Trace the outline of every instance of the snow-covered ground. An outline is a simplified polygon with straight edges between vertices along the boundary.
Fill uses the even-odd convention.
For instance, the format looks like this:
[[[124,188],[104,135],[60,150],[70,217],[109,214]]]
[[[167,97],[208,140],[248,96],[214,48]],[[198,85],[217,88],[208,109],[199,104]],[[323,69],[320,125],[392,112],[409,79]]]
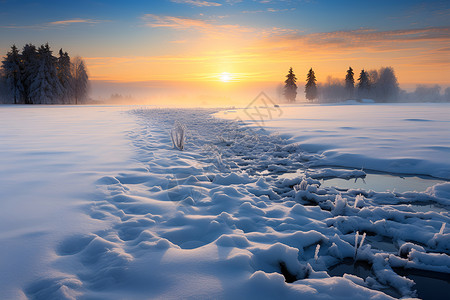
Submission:
[[[99,107],[15,106],[0,106],[0,258],[0,299],[19,299],[23,294],[24,284],[45,276],[57,274],[53,267],[56,245],[67,235],[101,229],[104,225],[86,215],[82,207],[90,204],[95,198],[96,188],[93,183],[104,174],[117,174],[117,170],[128,168],[133,165],[130,153],[134,149],[129,145],[126,132],[135,126],[134,120],[126,113],[122,113],[123,108]]]
[[[322,158],[316,163],[321,165],[340,166],[375,170],[393,173],[429,175],[450,180],[450,103],[388,104],[332,105],[310,105],[284,106],[279,108],[269,107],[269,111],[257,101],[256,105],[258,112],[253,105],[249,108],[228,110],[218,113],[217,116],[229,119],[241,119],[256,127],[260,126],[272,132],[276,132],[285,137],[290,138],[290,142],[298,142],[302,150],[321,154]]]
[[[333,149],[339,156],[339,144],[345,149],[359,149],[357,144],[338,143],[339,136],[350,141],[355,137],[346,133],[361,117],[353,116],[354,123],[326,125],[316,121],[306,122],[295,130],[292,125],[266,127],[267,130],[233,121],[212,117],[213,110],[135,109],[120,107],[8,107],[0,107],[1,166],[0,179],[0,270],[0,298],[9,299],[145,299],[151,298],[298,299],[391,299],[388,295],[416,297],[414,282],[396,273],[411,269],[428,270],[447,277],[450,272],[450,230],[449,225],[450,183],[438,183],[421,192],[379,192],[361,189],[338,189],[321,185],[322,178],[360,178],[367,174],[359,169],[391,170],[358,165],[356,170],[333,168],[330,157],[318,150]],[[320,128],[335,126],[334,142],[324,146],[307,148],[301,143],[304,130],[313,130],[314,125]],[[173,149],[169,132],[176,120],[186,126],[188,138],[184,152]],[[371,267],[366,275],[345,274],[330,276],[332,268],[350,262],[364,262]],[[438,118],[444,125],[434,127],[442,133],[434,149],[445,151],[446,127],[438,109],[435,117],[423,107],[422,119]],[[354,107],[321,106],[322,114],[335,119],[335,115],[359,110]],[[438,162],[432,157],[422,164],[416,164],[412,173],[433,175],[426,162]],[[357,162],[370,163],[371,154],[361,149]],[[444,161],[439,172],[441,178],[448,178],[448,162]],[[423,212],[413,208],[424,204],[440,208]],[[404,140],[400,143],[420,148],[420,141]],[[386,132],[372,137],[379,141],[390,138]],[[376,115],[383,117],[379,106],[372,106]],[[392,112],[386,110],[385,121],[391,120]],[[309,144],[321,145],[323,137]],[[288,140],[285,136],[294,132],[300,132]],[[362,115],[368,107],[359,105]],[[361,147],[371,149],[367,140]],[[402,162],[400,154],[391,159]],[[403,121],[421,124],[433,122]],[[380,128],[389,128],[388,124],[379,124]],[[398,131],[391,133],[396,137],[402,136]],[[276,128],[281,134],[270,134]],[[406,119],[419,119],[416,114]]]

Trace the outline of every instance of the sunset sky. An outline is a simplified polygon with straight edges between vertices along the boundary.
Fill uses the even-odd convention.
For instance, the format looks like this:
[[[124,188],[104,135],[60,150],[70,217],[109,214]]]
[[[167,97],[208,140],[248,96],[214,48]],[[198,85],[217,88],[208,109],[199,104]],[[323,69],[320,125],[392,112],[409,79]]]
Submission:
[[[227,85],[236,82],[280,82],[291,65],[302,80],[310,66],[315,70],[319,81],[324,81],[328,75],[343,78],[347,67],[352,66],[358,73],[362,68],[373,69],[388,66],[393,66],[402,85],[422,83],[450,85],[450,5],[448,1],[361,1],[285,0],[167,0],[145,1],[23,1],[0,0],[0,52],[4,55],[13,43],[22,48],[25,43],[43,44],[47,41],[55,52],[61,47],[73,55],[80,55],[86,60],[92,80],[134,82],[178,81],[199,83],[204,82],[220,82]]]

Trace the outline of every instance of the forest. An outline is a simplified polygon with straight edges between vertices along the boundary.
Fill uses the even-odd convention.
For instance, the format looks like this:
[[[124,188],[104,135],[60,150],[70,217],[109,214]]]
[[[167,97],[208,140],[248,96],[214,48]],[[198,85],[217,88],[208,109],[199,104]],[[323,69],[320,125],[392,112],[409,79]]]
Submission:
[[[396,74],[392,67],[382,67],[378,70],[374,69],[368,70],[363,69],[356,75],[353,68],[349,67],[342,79],[328,76],[325,82],[319,83],[318,84],[314,70],[312,68],[307,72],[304,90],[306,100],[311,102],[326,103],[331,103],[349,100],[384,102],[450,102],[450,88],[443,89],[438,85],[417,85],[414,91],[408,92],[400,88]],[[281,96],[288,102],[295,102],[297,98],[297,78],[292,68],[290,68],[283,86],[279,86],[277,93]]]
[[[26,44],[21,51],[14,45],[11,48],[2,61],[0,71],[0,103],[11,104],[81,104],[86,102],[88,93],[89,83],[89,79],[87,69],[83,59],[77,56],[71,59],[68,53],[60,49],[57,57],[54,56],[50,46],[46,43],[38,48],[32,44]]]

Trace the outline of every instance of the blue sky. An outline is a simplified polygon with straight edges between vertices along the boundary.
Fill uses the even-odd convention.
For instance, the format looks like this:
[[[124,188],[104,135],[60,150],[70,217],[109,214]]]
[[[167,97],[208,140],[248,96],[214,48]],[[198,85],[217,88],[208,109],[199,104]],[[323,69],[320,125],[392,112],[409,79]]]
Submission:
[[[210,0],[108,1],[24,1],[0,0],[0,51],[4,54],[13,43],[21,47],[26,43],[41,44],[47,42],[55,48],[63,47],[71,53],[91,58],[95,70],[101,70],[101,62],[93,60],[100,57],[116,58],[173,55],[208,55],[213,52],[231,53],[235,56],[239,48],[246,56],[253,48],[255,56],[261,55],[263,39],[266,45],[280,42],[280,36],[285,40],[295,37],[307,38],[309,46],[314,39],[324,39],[316,44],[330,46],[348,39],[367,39],[359,34],[355,36],[353,31],[368,30],[377,34],[382,42],[385,38],[386,32],[390,39],[398,35],[408,35],[409,45],[397,49],[394,41],[383,50],[392,47],[386,63],[392,65],[397,57],[395,51],[411,52],[419,46],[412,39],[422,42],[421,52],[408,57],[423,57],[429,46],[430,52],[444,49],[443,56],[449,53],[444,50],[450,46],[447,38],[450,22],[450,5],[448,1],[345,1],[295,0]],[[361,43],[352,55],[380,61],[380,49],[373,56],[361,50]],[[438,27],[437,32],[413,33],[413,37],[409,36],[413,30],[434,28]],[[219,49],[213,45],[221,35],[225,36]],[[283,53],[294,56],[291,49]],[[299,66],[308,65],[304,62],[298,61]],[[435,59],[431,56],[423,62]],[[341,53],[336,52],[336,61]],[[371,44],[377,43],[372,37]],[[334,56],[332,52],[326,55]],[[153,75],[147,79],[154,79]]]

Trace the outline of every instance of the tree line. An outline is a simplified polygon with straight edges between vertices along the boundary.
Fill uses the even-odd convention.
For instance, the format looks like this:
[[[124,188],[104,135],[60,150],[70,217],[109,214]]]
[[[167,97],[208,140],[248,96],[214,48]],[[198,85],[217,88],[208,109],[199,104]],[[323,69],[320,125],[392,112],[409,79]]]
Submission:
[[[48,43],[38,48],[32,44],[26,44],[21,51],[14,45],[11,48],[2,61],[0,71],[0,99],[3,99],[3,103],[21,104],[79,104],[86,101],[89,84],[89,80],[85,63],[79,56],[71,59],[67,52],[60,49],[57,57],[54,56],[52,51]]]
[[[333,80],[330,76],[326,84],[317,84],[315,73],[312,68],[308,72],[306,78],[305,91],[305,98],[310,101],[319,100],[322,102],[329,102],[346,100],[351,99],[372,99],[378,102],[389,102],[397,99],[400,92],[398,81],[393,68],[389,67],[383,67],[378,70],[373,70],[367,71],[363,69],[355,82],[355,75],[353,70],[350,66],[346,73],[344,81]],[[294,102],[297,95],[297,79],[291,67],[286,77],[283,94],[287,102]]]

